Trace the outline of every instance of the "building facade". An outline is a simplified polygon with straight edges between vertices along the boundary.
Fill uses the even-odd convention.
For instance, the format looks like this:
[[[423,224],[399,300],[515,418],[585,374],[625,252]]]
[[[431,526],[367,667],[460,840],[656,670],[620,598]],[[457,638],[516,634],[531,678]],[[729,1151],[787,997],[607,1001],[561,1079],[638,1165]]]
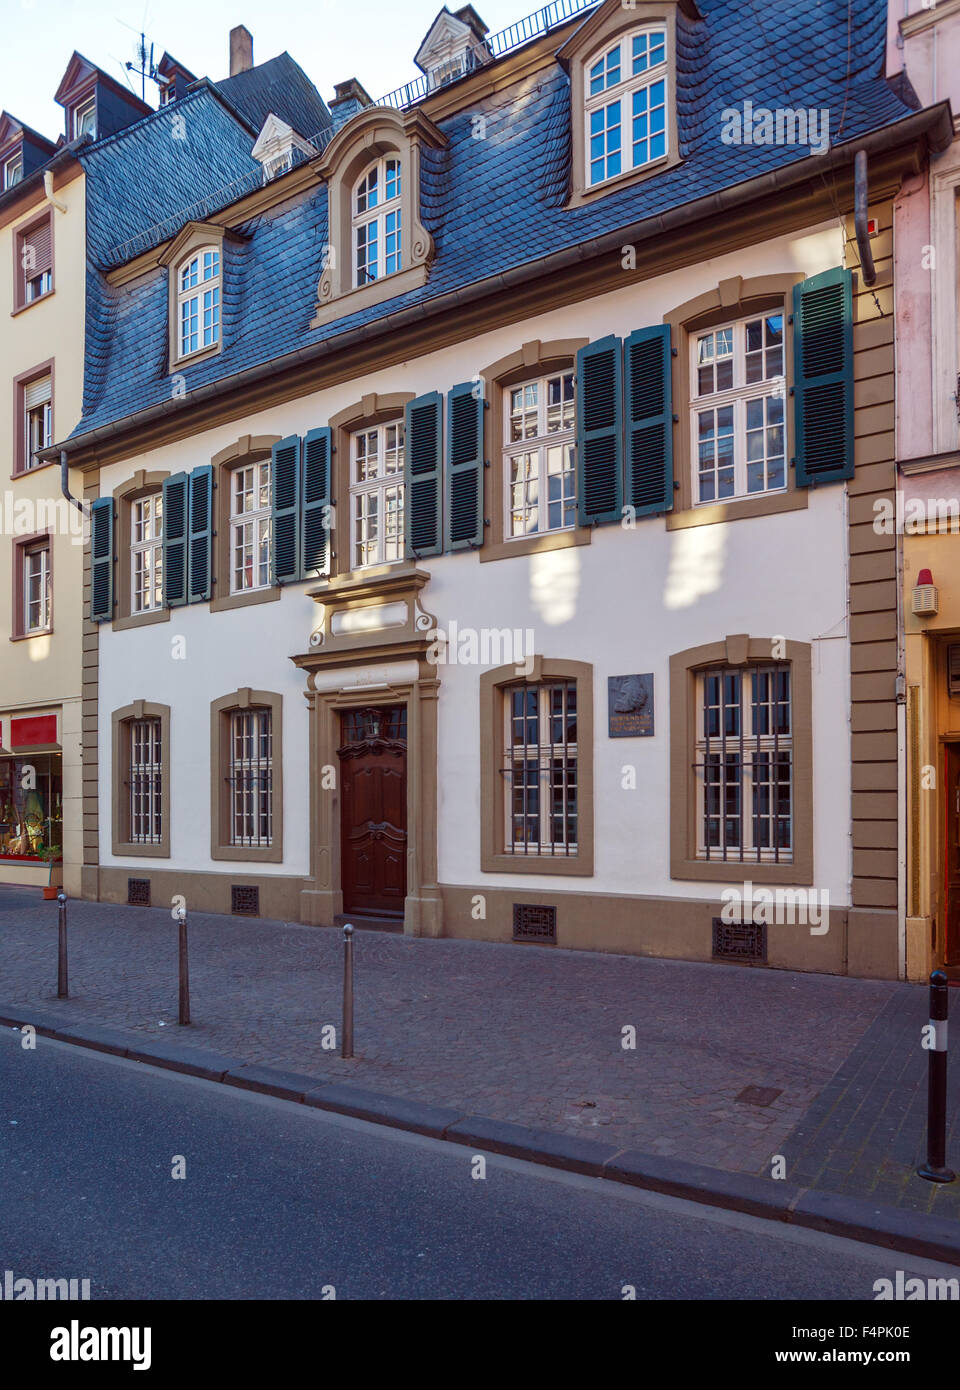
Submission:
[[[260,183],[108,244],[108,208],[90,287],[100,351],[88,363],[83,420],[62,446],[83,477],[93,519],[85,582],[85,737],[85,896],[259,914],[327,926],[347,919],[428,936],[465,936],[895,978],[906,971],[899,848],[897,537],[874,527],[876,497],[895,498],[893,208],[904,174],[949,142],[947,108],[884,78],[885,6],[854,0],[857,42],[848,55],[847,15],[817,21],[791,6],[763,25],[722,0],[566,2],[512,33],[491,36],[472,7],[440,15],[416,52],[422,78],[375,104],[356,80],[341,84],[322,130],[269,110],[259,133]]]

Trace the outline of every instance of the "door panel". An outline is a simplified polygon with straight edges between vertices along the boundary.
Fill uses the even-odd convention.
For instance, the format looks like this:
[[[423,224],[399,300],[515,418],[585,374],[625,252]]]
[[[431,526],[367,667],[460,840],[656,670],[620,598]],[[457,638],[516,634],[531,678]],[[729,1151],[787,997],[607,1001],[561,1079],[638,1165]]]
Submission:
[[[948,743],[945,750],[945,778],[944,782],[946,806],[945,829],[945,895],[946,925],[945,964],[950,965],[960,965],[960,746]]]
[[[341,746],[341,872],[345,911],[361,911],[402,916],[406,891],[406,740],[373,737]],[[388,720],[372,720],[369,725],[374,731],[390,726]]]

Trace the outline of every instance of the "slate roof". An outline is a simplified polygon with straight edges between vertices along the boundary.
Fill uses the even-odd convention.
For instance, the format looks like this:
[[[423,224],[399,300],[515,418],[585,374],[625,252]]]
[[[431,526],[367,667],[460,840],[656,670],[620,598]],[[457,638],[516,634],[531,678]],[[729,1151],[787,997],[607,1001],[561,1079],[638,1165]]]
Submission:
[[[252,127],[256,135],[260,132],[268,115],[273,112],[307,140],[331,125],[330,113],[313,84],[288,52],[284,52],[273,59],[215,84],[216,88]]]
[[[575,209],[564,207],[571,147],[569,79],[558,63],[438,122],[450,142],[445,150],[424,149],[421,178],[421,217],[435,238],[436,256],[426,285],[315,330],[309,328],[327,235],[327,190],[316,187],[257,217],[225,245],[221,354],[183,370],[187,392],[516,266],[626,226],[809,156],[805,146],[721,144],[721,111],[750,99],[757,106],[829,109],[832,141],[846,142],[901,119],[912,111],[883,78],[886,8],[884,0],[850,0],[849,65],[847,0],[779,0],[777,6],[744,7],[742,0],[698,0],[704,19],[694,23],[678,13],[678,123],[683,163]],[[167,271],[158,270],[122,287],[110,288],[92,271],[88,288],[88,343],[84,411],[76,436],[172,398],[167,368]],[[473,138],[477,114],[486,117],[486,138]],[[169,195],[155,206],[172,206]]]

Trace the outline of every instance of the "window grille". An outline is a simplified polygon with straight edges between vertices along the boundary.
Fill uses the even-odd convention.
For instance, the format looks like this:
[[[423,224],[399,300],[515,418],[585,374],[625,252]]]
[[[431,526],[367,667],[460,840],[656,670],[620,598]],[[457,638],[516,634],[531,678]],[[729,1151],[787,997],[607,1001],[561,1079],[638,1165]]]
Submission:
[[[163,812],[161,790],[162,758],[160,719],[133,720],[130,726],[130,770],[129,785],[130,807],[130,839],[131,843],[160,844],[162,835],[162,818]]]
[[[231,829],[230,844],[238,846],[268,847],[273,843],[272,714],[270,709],[235,710],[230,717],[230,760],[227,781],[230,789]]]
[[[515,685],[504,690],[504,760],[502,770],[505,804],[505,850],[507,854],[561,856],[576,855],[578,846],[578,770],[576,681]]]

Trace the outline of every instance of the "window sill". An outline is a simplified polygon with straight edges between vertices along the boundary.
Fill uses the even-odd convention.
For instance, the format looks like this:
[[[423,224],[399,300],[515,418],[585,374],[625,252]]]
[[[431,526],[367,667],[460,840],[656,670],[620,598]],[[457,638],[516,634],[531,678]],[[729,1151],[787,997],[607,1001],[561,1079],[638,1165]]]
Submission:
[[[232,593],[219,598],[211,598],[210,603],[210,611],[215,612],[255,605],[279,600],[281,596],[281,587],[275,585],[267,588]]]
[[[731,500],[715,504],[705,504],[667,513],[665,517],[667,531],[677,530],[796,510],[807,509],[809,501],[807,488],[792,488],[787,491]]]
[[[676,166],[682,161],[678,155],[668,153],[658,159],[639,168],[632,168],[597,184],[577,186],[572,191],[566,207],[579,207],[607,194],[617,191]]]
[[[114,842],[112,846],[112,852],[115,857],[156,858],[170,858],[169,844],[164,841],[158,844],[119,842]]]
[[[594,870],[592,858],[581,851],[578,855],[566,857],[556,856],[495,854],[482,856],[481,871],[485,873],[503,873],[559,875],[564,876],[593,876]]]
[[[12,642],[28,641],[36,638],[53,635],[54,629],[50,626],[42,629],[34,630],[24,633],[12,633],[9,639]]]
[[[13,309],[10,316],[13,317],[23,313],[41,303],[51,298],[55,292],[55,287],[43,294]]]
[[[165,607],[161,607],[157,609],[135,614],[127,614],[113,619],[112,626],[112,631],[121,631],[150,625],[170,620],[171,610]]]
[[[35,475],[41,473],[46,469],[54,466],[57,460],[48,460],[32,468],[20,468],[10,474],[10,480],[17,480]]]
[[[771,884],[798,886],[809,886],[812,882],[812,864],[799,861],[778,864],[766,862],[712,861],[697,859],[676,859],[671,862],[670,879],[704,882]]]
[[[278,843],[270,846],[243,846],[211,845],[210,855],[213,860],[237,862],[264,863],[283,863],[283,845]]]
[[[570,530],[545,533],[487,544],[479,548],[478,554],[481,562],[507,559],[527,555],[592,544],[592,527],[577,527]]]
[[[172,375],[182,368],[186,368],[219,354],[221,350],[221,342],[198,350],[189,354],[175,359],[172,364],[170,374]]]
[[[317,305],[314,316],[309,325],[310,329],[323,326],[334,320],[347,317],[371,306],[422,287],[427,282],[428,266],[424,263],[384,277],[368,285],[354,288]]]

